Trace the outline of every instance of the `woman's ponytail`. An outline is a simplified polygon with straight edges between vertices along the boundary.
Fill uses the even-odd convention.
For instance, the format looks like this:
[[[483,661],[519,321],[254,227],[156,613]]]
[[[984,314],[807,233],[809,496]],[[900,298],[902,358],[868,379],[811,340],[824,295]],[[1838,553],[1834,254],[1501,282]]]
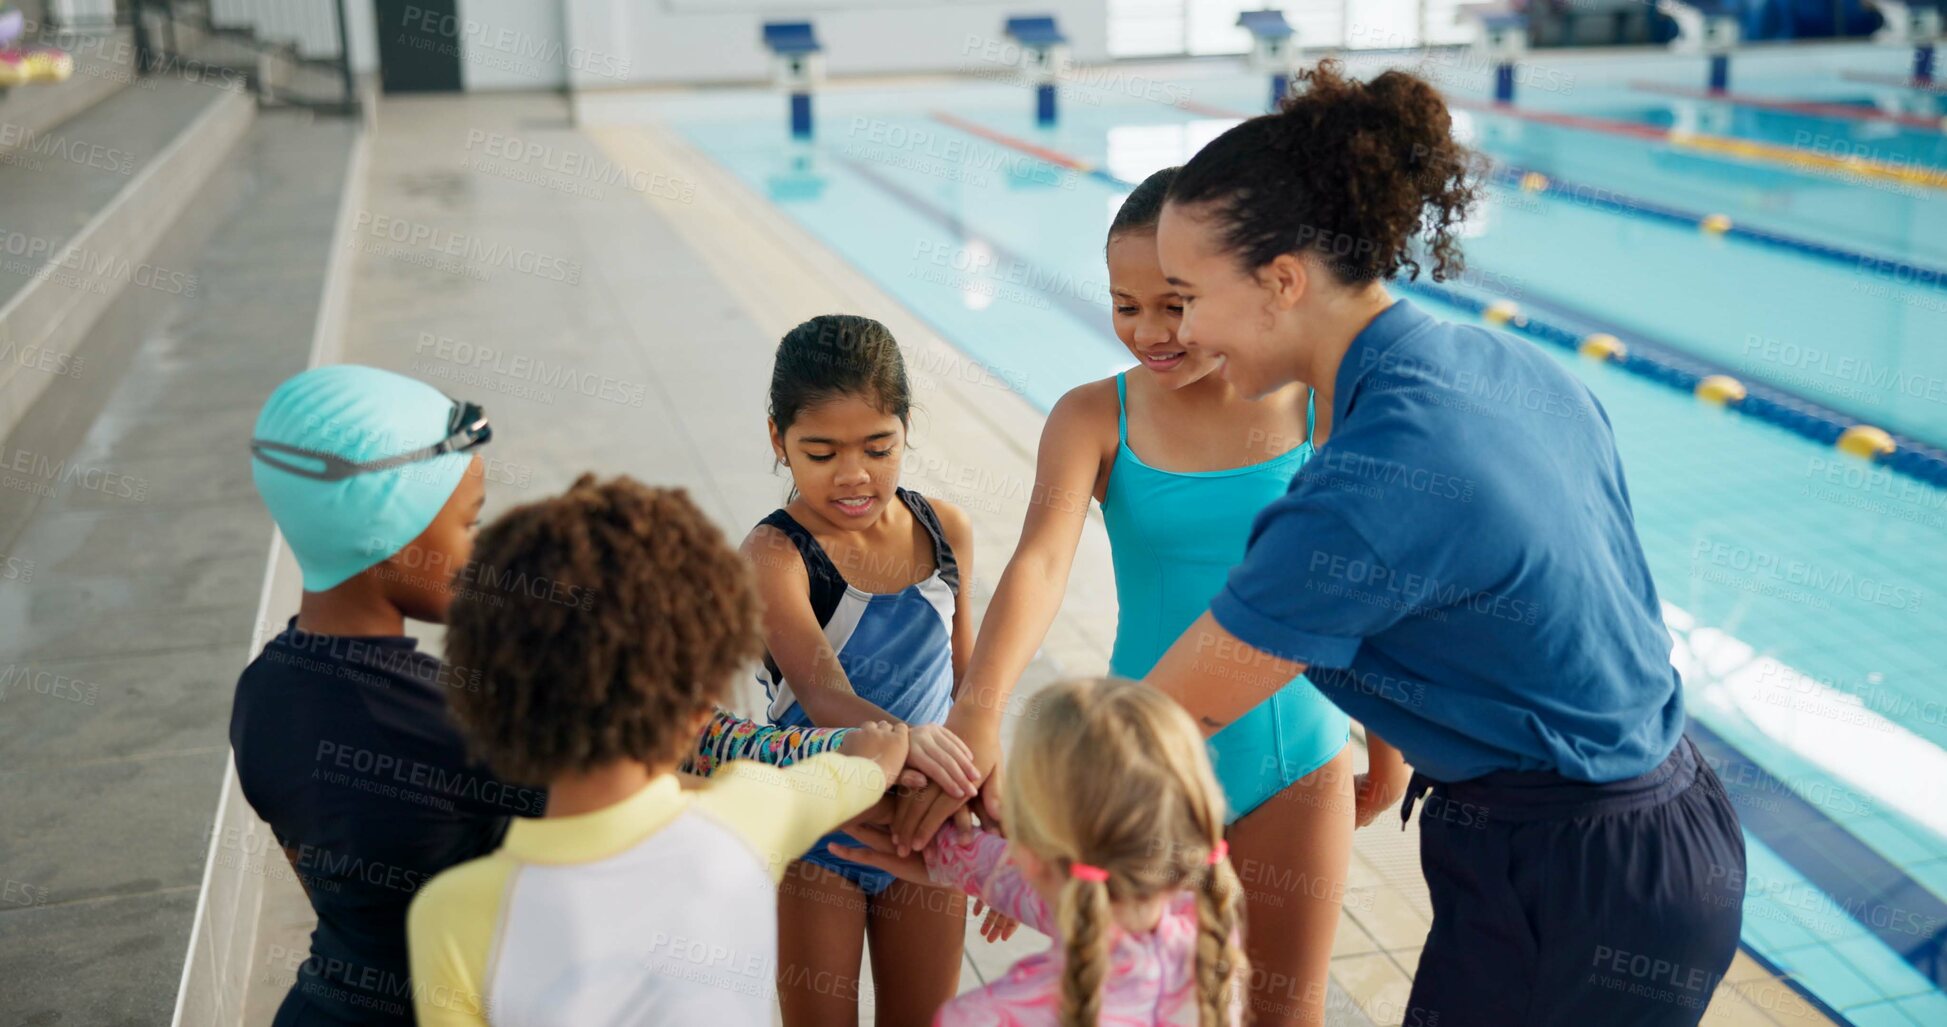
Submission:
[[[1259,268],[1285,253],[1315,252],[1344,284],[1361,285],[1405,271],[1415,278],[1421,269],[1415,243],[1423,243],[1434,280],[1449,278],[1463,269],[1457,229],[1476,199],[1476,158],[1452,138],[1450,112],[1434,87],[1408,72],[1389,70],[1368,83],[1344,75],[1339,61],[1325,60],[1302,72],[1277,113],[1246,120],[1209,143],[1180,170],[1169,188],[1168,203],[1205,206],[1220,225],[1220,237],[1246,267]]]

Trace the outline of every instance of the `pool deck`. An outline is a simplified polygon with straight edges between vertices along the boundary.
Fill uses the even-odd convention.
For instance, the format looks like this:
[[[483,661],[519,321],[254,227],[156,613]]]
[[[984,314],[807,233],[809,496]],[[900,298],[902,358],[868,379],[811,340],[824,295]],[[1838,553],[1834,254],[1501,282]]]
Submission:
[[[487,406],[495,421],[487,516],[556,491],[587,468],[684,488],[734,539],[782,500],[788,480],[774,473],[764,429],[764,391],[774,344],[786,329],[817,313],[858,311],[884,321],[907,352],[919,405],[905,486],[961,501],[975,524],[973,597],[983,608],[1018,536],[1043,416],[858,273],[674,136],[653,126],[576,130],[568,124],[566,100],[536,96],[388,99],[377,115],[363,209],[349,245],[357,249],[343,359],[408,372]],[[1402,1024],[1412,972],[1432,915],[1417,864],[1417,825],[1401,833],[1388,818],[1358,833],[1335,955],[1328,1024]],[[1020,688],[1027,693],[1061,676],[1102,672],[1114,633],[1115,605],[1107,542],[1098,514],[1091,515],[1062,614]],[[1829,1024],[1783,981],[1741,953],[1703,1021],[1712,1025]],[[303,946],[309,914],[293,882],[283,877],[268,886],[254,960]],[[977,987],[1047,941],[1024,928],[1012,942],[988,945],[970,925],[963,988]],[[290,978],[271,969],[255,974],[247,1023],[265,1023]],[[492,152],[495,132],[544,148],[539,156],[511,160]],[[617,387],[586,397],[533,360]],[[618,182],[577,172],[606,162],[640,173]],[[756,712],[755,695],[738,696],[744,713]]]

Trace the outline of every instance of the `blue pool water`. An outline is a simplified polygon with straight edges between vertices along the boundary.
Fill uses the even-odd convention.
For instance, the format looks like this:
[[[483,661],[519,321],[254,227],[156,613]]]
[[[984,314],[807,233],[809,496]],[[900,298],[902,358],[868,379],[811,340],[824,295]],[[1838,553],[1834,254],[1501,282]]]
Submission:
[[[1737,797],[1751,842],[1745,945],[1833,1014],[1857,1024],[1947,1024],[1947,817],[1933,795],[1947,779],[1947,493],[1611,367],[1551,350],[1596,392],[1614,421],[1647,551],[1665,603],[1698,739]],[[1913,438],[1947,447],[1947,287],[1923,270],[1947,268],[1947,190],[1731,157],[1477,110],[1456,115],[1456,132],[1497,161],[1590,189],[1581,202],[1496,186],[1469,228],[1464,294],[1502,299],[1686,354]],[[1102,235],[1128,184],[1183,158],[1232,123],[1212,112],[1256,110],[1263,84],[1241,77],[1185,85],[1196,111],[1103,90],[1068,97],[1059,126],[1037,129],[1024,91],[991,84],[821,96],[822,133],[814,144],[787,139],[779,97],[664,105],[663,113],[691,142],[1044,411],[1066,390],[1131,364],[1110,331]],[[1615,87],[1534,96],[1534,108],[1934,169],[1947,168],[1947,136],[1898,125],[1739,108]],[[1838,247],[1860,259],[1827,260],[1630,215],[1604,195],[1641,199]],[[1737,92],[1809,101],[1895,105],[1874,86],[1742,79]],[[1081,162],[1080,172],[955,126],[970,124]],[[1433,313],[1460,320],[1467,312],[1408,292]]]

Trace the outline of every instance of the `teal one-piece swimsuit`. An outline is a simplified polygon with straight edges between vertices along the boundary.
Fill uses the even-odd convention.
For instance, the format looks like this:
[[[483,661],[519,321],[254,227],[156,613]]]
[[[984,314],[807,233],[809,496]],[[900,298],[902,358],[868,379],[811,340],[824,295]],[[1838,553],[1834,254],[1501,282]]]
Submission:
[[[1308,400],[1306,442],[1271,460],[1239,468],[1198,472],[1167,472],[1144,464],[1129,446],[1125,375],[1118,375],[1119,443],[1102,506],[1111,546],[1120,616],[1109,669],[1116,676],[1141,679],[1222,590],[1231,568],[1242,560],[1254,518],[1266,506],[1285,493],[1296,471],[1310,456],[1315,406]],[[1210,753],[1228,805],[1227,823],[1235,821],[1292,783],[1322,767],[1341,751],[1348,739],[1349,719],[1301,675],[1209,740]]]

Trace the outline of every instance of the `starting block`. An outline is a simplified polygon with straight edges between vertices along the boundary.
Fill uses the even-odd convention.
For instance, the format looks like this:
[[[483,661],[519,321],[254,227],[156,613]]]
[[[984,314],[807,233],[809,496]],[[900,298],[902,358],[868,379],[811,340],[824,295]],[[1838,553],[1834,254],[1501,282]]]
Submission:
[[[766,22],[762,28],[762,42],[772,53],[773,81],[790,92],[790,129],[794,138],[805,139],[813,135],[812,89],[823,77],[823,49],[816,38],[810,22]]]
[[[1251,70],[1270,76],[1271,90],[1270,109],[1275,111],[1288,91],[1291,79],[1298,65],[1300,52],[1295,31],[1280,10],[1241,11],[1236,24],[1250,32],[1253,43],[1248,59]]]
[[[1056,25],[1054,17],[1047,15],[1010,17],[1003,28],[1004,35],[1022,48],[1022,69],[1036,87],[1036,123],[1045,127],[1056,122],[1056,80],[1068,61],[1068,41]]]

